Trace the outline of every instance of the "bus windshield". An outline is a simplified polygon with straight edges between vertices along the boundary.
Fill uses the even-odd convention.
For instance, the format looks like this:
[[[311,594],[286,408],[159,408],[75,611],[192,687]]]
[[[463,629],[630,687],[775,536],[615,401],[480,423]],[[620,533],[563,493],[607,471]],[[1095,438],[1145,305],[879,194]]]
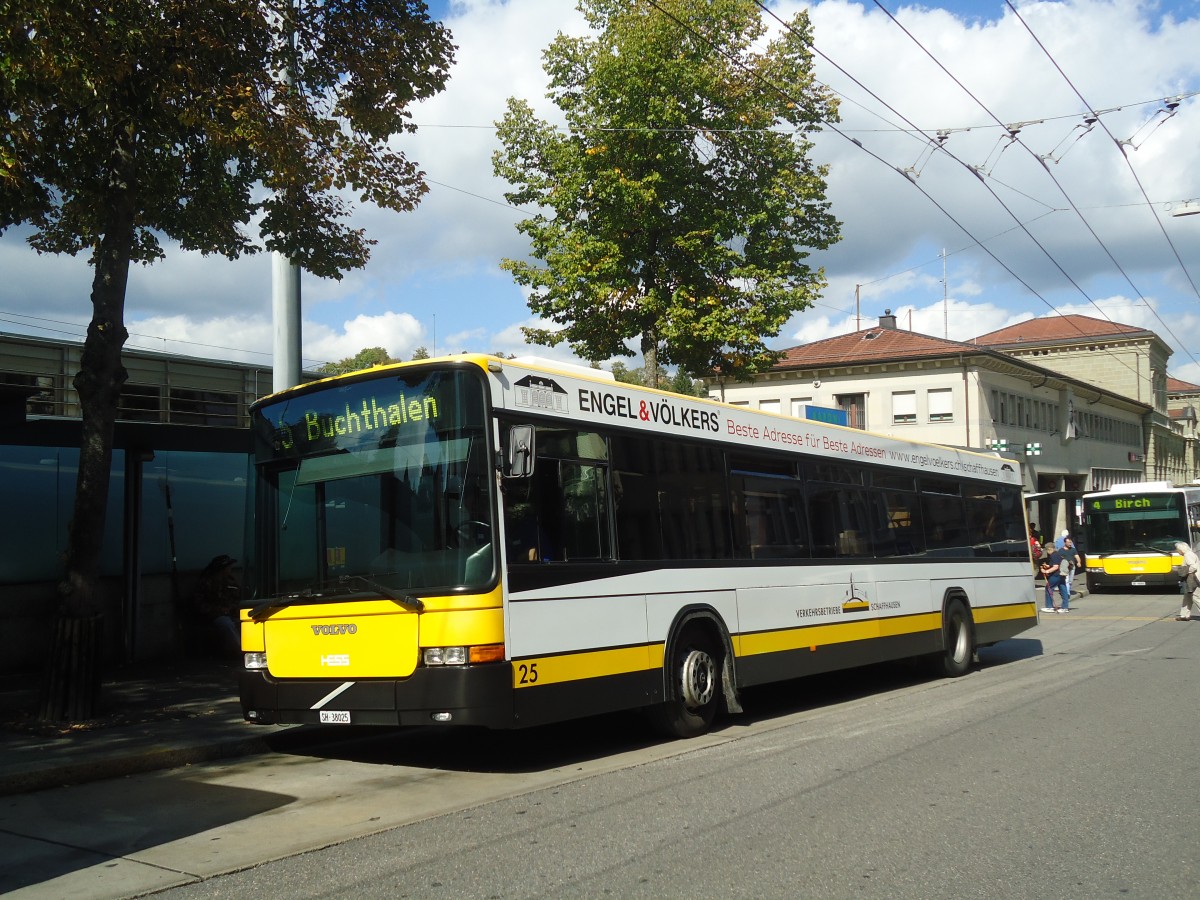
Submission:
[[[260,597],[308,593],[351,598],[380,593],[429,594],[484,586],[493,578],[493,523],[483,391],[480,377],[467,368],[382,373],[273,401],[255,410],[254,423],[259,480]]]
[[[1178,493],[1154,494],[1128,494],[1092,497],[1085,500],[1087,519],[1086,531],[1088,552],[1098,554],[1124,551],[1174,553],[1176,542],[1190,543],[1188,524],[1183,512],[1183,495]]]

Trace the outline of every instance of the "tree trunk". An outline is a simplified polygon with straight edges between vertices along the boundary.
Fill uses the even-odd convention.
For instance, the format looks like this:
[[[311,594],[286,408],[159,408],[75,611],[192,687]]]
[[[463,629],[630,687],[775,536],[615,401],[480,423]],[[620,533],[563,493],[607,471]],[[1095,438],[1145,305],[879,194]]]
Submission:
[[[59,617],[56,621],[48,660],[46,666],[38,715],[42,721],[81,721],[95,717],[99,699],[100,673],[103,645],[103,616],[82,618]]]
[[[657,329],[649,328],[642,333],[641,347],[644,363],[645,382],[648,386],[656,388],[660,387],[659,371],[657,355]]]
[[[58,588],[60,602],[38,712],[43,721],[79,720],[94,717],[99,695],[103,602],[99,594],[100,560],[103,545],[112,460],[114,422],[120,390],[127,376],[121,361],[121,350],[128,335],[122,319],[134,233],[134,201],[129,179],[118,174],[129,171],[128,154],[121,151],[122,139],[118,139],[116,156],[123,165],[115,165],[110,184],[109,220],[93,259],[95,269],[91,297],[93,312],[74,385],[79,396],[82,415],[80,454],[73,515],[68,525],[64,578]]]

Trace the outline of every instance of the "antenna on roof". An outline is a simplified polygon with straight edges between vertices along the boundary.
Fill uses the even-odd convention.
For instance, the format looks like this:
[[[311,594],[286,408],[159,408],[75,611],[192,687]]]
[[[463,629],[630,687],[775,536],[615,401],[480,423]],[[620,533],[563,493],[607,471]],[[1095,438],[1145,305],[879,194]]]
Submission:
[[[943,261],[943,276],[942,280],[943,286],[944,329],[944,338],[948,340],[948,294],[946,264],[946,252],[944,247],[941,254]]]

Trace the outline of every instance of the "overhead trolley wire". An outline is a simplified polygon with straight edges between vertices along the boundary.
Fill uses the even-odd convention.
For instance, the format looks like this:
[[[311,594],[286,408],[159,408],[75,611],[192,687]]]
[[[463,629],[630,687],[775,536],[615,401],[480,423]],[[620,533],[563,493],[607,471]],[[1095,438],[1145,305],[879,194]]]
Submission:
[[[1104,250],[1109,259],[1121,274],[1139,299],[1145,301],[1146,299],[1142,291],[1135,285],[1127,272],[1083,215],[1074,201],[1048,167],[1044,159],[1025,144],[1019,137],[1020,130],[1027,122],[1023,123],[1005,124],[978,98],[927,48],[901,23],[897,20],[887,8],[883,6],[881,0],[873,0],[876,6],[936,65],[973,101],[989,116],[999,125],[1005,128],[1011,137],[1011,143],[1017,143],[1038,162],[1051,180],[1070,205],[1078,218],[1084,225],[1100,247]],[[1068,281],[1079,290],[1092,306],[1096,308],[1105,319],[1111,321],[1107,314],[1094,299],[1089,296],[1066,271],[1046,248],[1026,229],[1026,233],[1034,243],[1059,270]],[[1178,337],[1171,330],[1155,309],[1147,301],[1147,307],[1155,318],[1193,362],[1198,362]],[[1016,221],[1016,218],[1004,203],[989,189],[989,190],[1005,209]],[[1093,109],[1076,90],[1077,95],[1089,110]],[[1143,188],[1142,193],[1147,205],[1151,204]],[[1111,133],[1101,120],[1101,125],[1111,137]],[[1054,63],[1061,75],[1063,71]],[[1011,7],[1011,0],[1006,0],[1007,4]],[[1031,35],[1037,40],[1036,36],[1030,31]],[[1123,156],[1125,151],[1121,147]],[[1046,52],[1044,46],[1042,52]],[[1140,180],[1138,184],[1141,189]],[[1156,220],[1158,214],[1155,212]],[[1160,228],[1162,222],[1159,220]],[[1176,251],[1176,258],[1179,258]],[[1093,116],[1098,115],[1093,112]],[[955,158],[953,154],[948,154]],[[1056,310],[1059,315],[1063,315]],[[1136,173],[1134,175],[1136,181]]]
[[[1105,132],[1118,148],[1143,198],[1154,213],[1155,219],[1163,236],[1194,292],[1200,299],[1200,290],[1188,270],[1156,211],[1150,201],[1143,185],[1125,149],[1125,143],[1116,138],[1100,117],[1099,123]],[[1005,0],[1006,4],[1034,41],[1086,108],[1092,110],[1091,106],[1047,49],[1010,0]]]
[[[867,148],[858,140],[850,137],[832,123],[824,123],[825,127],[852,143],[860,150],[900,174],[932,203],[947,219],[953,223],[1015,280],[1041,301],[1047,308],[1060,315],[1056,307],[1015,271],[932,196],[914,177]],[[940,144],[938,150],[973,173],[983,186],[1009,215],[1016,224],[1088,301],[1095,305],[1095,301],[1080,287],[992,189],[981,174]],[[809,44],[810,49],[865,91],[884,106],[929,140],[934,140],[909,119],[864,85],[813,44]],[[787,29],[791,27],[759,0],[755,0],[756,5]],[[1135,369],[1122,359],[1106,351],[1113,361],[1137,374]],[[770,85],[786,99],[794,101],[785,91],[775,85]],[[1111,321],[1101,308],[1104,319]],[[658,9],[655,0],[648,1]]]

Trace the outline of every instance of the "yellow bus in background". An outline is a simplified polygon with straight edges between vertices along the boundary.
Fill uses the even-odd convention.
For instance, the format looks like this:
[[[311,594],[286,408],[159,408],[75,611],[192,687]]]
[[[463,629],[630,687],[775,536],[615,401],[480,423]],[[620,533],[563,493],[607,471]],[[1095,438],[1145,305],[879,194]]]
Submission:
[[[1165,481],[1118,484],[1107,490],[1084,494],[1086,575],[1088,592],[1099,592],[1111,587],[1177,586],[1179,579],[1172,569],[1182,564],[1183,558],[1174,545],[1179,542],[1191,545],[1200,538],[1200,488],[1175,486]]]

